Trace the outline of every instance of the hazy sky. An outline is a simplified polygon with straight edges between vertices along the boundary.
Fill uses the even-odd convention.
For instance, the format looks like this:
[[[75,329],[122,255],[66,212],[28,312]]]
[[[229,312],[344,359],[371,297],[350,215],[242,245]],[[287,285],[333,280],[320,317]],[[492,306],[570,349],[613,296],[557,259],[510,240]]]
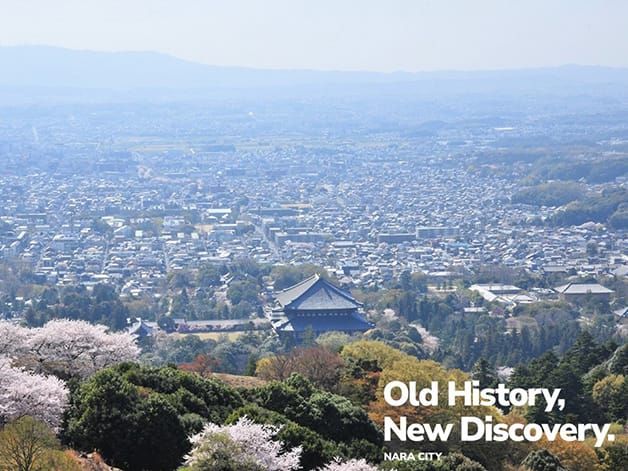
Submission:
[[[0,0],[0,45],[41,44],[93,50],[153,50],[208,64],[261,67],[392,71],[396,70],[475,69],[513,68],[573,64],[628,66],[628,0],[246,0]]]

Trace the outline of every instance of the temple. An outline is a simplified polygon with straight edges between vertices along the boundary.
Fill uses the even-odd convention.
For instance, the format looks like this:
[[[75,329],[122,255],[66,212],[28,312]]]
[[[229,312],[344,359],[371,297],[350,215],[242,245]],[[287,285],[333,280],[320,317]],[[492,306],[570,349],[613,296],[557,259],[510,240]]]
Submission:
[[[282,337],[292,337],[298,340],[302,339],[305,333],[309,331],[316,335],[332,331],[338,331],[350,334],[358,332],[364,332],[374,326],[361,315],[362,304],[352,297],[349,293],[342,290],[316,274],[291,287],[275,293],[276,306],[269,311],[268,315],[275,331]]]

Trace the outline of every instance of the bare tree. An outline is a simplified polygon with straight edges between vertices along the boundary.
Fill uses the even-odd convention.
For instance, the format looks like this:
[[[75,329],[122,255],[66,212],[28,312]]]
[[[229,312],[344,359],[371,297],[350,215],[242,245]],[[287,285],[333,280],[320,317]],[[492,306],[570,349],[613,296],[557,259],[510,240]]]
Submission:
[[[296,349],[285,355],[275,355],[258,361],[257,375],[263,379],[272,380],[285,380],[293,373],[301,374],[318,386],[328,390],[334,390],[338,384],[344,363],[339,355],[322,347],[310,347]]]
[[[23,417],[6,426],[0,433],[0,470],[23,471],[33,471],[44,469],[42,465],[50,451],[59,448],[59,444],[52,430],[45,424],[30,417]]]

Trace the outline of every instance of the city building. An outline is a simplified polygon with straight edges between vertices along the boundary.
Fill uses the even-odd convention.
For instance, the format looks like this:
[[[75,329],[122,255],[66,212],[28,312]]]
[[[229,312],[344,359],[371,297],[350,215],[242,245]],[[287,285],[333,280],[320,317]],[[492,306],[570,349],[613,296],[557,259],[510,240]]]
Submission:
[[[570,283],[555,288],[555,290],[565,301],[575,302],[584,301],[588,299],[600,299],[609,301],[611,294],[615,292],[597,283],[584,283],[580,284],[576,283]]]
[[[302,339],[308,332],[318,335],[326,332],[337,331],[348,333],[363,332],[374,326],[361,315],[362,304],[355,299],[347,292],[340,289],[319,275],[316,274],[291,287],[275,293],[276,306],[269,311],[269,317],[275,331],[282,337],[290,336],[298,340]]]

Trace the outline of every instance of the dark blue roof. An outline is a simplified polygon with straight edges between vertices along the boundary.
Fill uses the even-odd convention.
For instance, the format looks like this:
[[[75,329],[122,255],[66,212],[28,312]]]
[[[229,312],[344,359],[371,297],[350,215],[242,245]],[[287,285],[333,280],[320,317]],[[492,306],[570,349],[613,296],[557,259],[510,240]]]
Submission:
[[[296,316],[283,319],[274,323],[275,330],[282,332],[302,332],[310,328],[316,332],[339,331],[365,331],[371,329],[374,325],[355,312],[342,315],[326,315]]]
[[[361,308],[361,304],[356,300],[347,292],[342,290],[317,274],[291,287],[281,291],[276,294],[277,300],[285,311],[294,310],[304,311],[339,310],[349,310]]]

